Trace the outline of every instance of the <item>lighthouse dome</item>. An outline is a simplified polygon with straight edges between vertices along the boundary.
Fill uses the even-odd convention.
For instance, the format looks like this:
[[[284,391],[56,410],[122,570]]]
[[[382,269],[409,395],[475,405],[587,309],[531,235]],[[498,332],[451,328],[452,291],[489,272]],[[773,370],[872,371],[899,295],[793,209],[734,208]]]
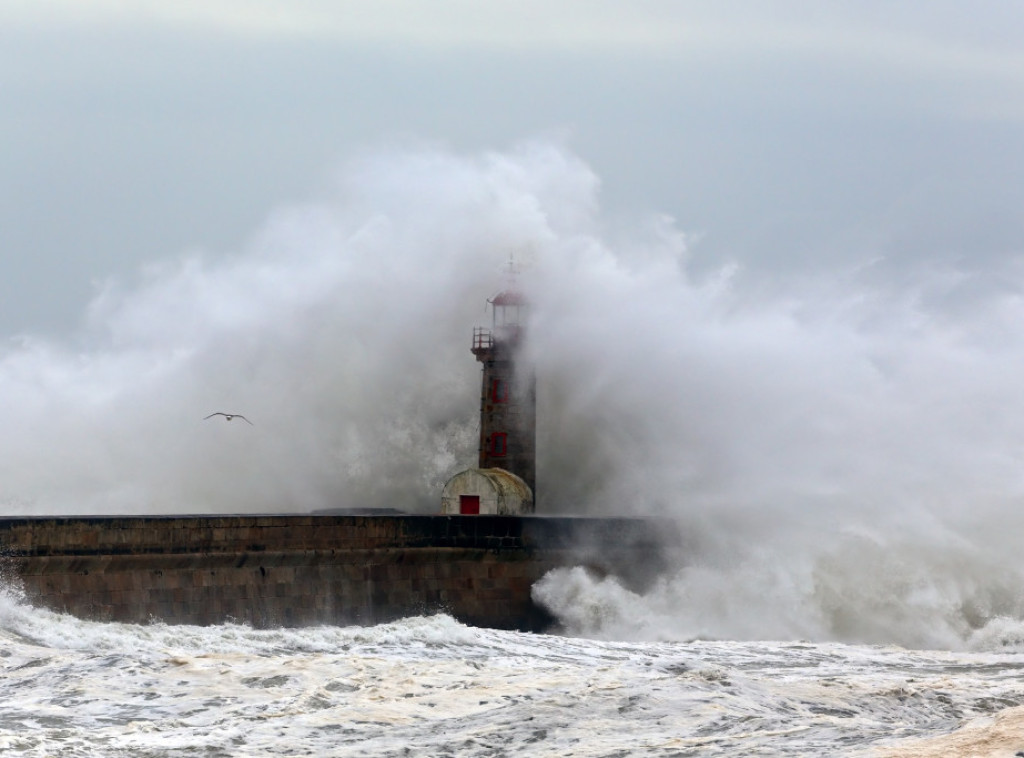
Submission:
[[[501,292],[489,301],[494,305],[504,306],[509,305],[526,305],[526,300],[522,293],[516,290],[507,290]]]

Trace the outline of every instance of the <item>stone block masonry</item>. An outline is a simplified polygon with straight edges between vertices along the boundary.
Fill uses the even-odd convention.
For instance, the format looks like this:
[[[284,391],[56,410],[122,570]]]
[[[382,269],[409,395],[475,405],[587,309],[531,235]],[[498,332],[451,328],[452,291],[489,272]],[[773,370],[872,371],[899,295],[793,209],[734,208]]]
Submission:
[[[20,584],[31,603],[93,620],[145,623],[152,621],[202,625],[235,621],[261,627],[325,624],[375,624],[407,616],[445,612],[470,625],[537,631],[551,623],[548,616],[531,602],[530,586],[554,567],[583,565],[600,574],[613,573],[640,587],[663,568],[660,525],[633,519],[488,516],[349,515],[78,517],[0,519],[0,548],[6,580]]]

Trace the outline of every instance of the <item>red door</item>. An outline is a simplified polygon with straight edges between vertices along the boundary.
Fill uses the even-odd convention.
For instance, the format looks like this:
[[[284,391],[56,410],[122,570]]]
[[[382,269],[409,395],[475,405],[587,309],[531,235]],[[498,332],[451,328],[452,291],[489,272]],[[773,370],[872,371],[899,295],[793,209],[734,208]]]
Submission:
[[[460,514],[467,515],[478,515],[480,511],[480,497],[477,495],[460,495]]]

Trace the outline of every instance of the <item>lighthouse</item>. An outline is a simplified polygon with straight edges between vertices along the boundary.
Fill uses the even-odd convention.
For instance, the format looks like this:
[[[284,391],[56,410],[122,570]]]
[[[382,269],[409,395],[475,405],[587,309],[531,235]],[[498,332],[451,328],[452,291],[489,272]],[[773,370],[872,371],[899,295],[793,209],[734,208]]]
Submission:
[[[536,394],[534,374],[521,359],[520,351],[523,341],[527,303],[520,292],[508,289],[489,301],[492,313],[491,329],[480,327],[474,329],[472,352],[482,366],[479,457],[478,465],[481,469],[501,468],[520,477],[531,490],[535,491],[535,420]]]
[[[520,291],[511,287],[490,299],[491,325],[473,329],[471,352],[482,365],[480,401],[480,426],[478,456],[478,468],[460,472],[446,484],[442,496],[442,512],[464,514],[521,514],[534,512],[536,431],[536,385],[534,372],[523,354],[528,303]]]

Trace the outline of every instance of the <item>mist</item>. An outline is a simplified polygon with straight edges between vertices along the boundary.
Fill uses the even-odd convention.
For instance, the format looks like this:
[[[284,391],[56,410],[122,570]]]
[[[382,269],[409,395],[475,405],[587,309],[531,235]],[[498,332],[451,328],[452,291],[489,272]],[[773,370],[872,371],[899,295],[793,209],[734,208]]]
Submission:
[[[1016,540],[1021,524],[1024,271],[1019,256],[963,268],[922,265],[896,280],[879,275],[878,260],[769,283],[730,261],[695,271],[689,259],[698,242],[658,212],[625,220],[602,211],[600,179],[584,161],[558,142],[537,140],[504,151],[464,154],[433,146],[385,147],[356,155],[338,169],[321,197],[274,210],[238,251],[180,250],[128,280],[101,282],[75,336],[61,342],[22,335],[10,338],[0,360],[0,499],[5,515],[306,512],[326,508],[387,508],[434,513],[446,478],[476,462],[479,369],[469,350],[472,326],[486,323],[485,300],[507,285],[504,270],[512,257],[532,305],[528,350],[538,376],[538,514],[655,516],[680,526],[679,566],[645,597],[576,569],[550,574],[534,591],[569,631],[600,636],[810,638],[941,646],[998,645],[1019,635],[1024,602]],[[245,414],[251,424],[204,417],[214,412]]]

